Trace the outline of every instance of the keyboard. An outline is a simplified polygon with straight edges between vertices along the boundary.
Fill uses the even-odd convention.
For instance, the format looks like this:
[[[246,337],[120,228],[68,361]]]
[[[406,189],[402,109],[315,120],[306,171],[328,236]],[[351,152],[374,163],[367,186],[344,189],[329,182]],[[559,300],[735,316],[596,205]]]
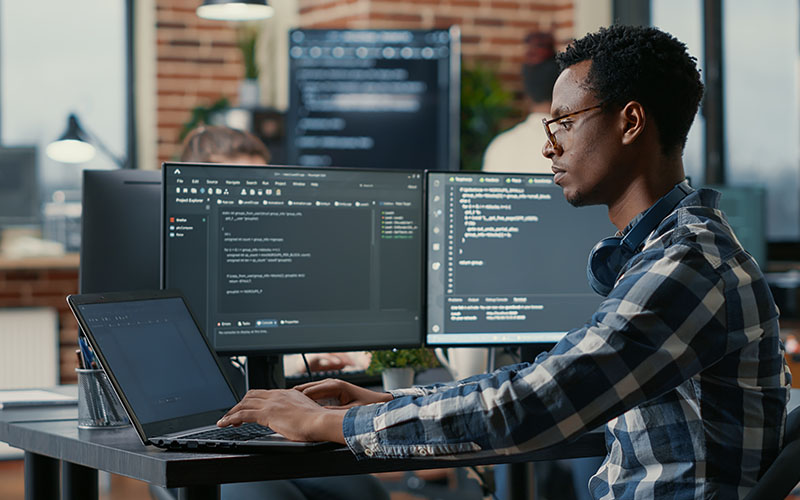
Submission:
[[[184,436],[180,439],[203,440],[240,441],[247,441],[271,435],[276,433],[271,429],[252,422],[246,423],[238,427],[227,427],[205,431]]]
[[[367,374],[365,370],[330,370],[332,371],[313,372],[313,378],[309,378],[307,373],[285,376],[286,387],[289,388],[312,381],[319,381],[328,378],[337,378],[356,385],[363,386],[382,386],[382,379],[380,373],[371,375]]]

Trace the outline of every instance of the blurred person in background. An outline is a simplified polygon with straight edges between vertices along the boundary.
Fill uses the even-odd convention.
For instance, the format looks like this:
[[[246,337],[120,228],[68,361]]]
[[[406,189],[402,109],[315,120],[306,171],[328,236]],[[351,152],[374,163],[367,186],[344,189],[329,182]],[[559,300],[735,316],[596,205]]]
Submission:
[[[494,138],[487,148],[484,156],[482,170],[488,172],[541,173],[552,173],[550,160],[541,155],[541,144],[547,140],[541,124],[543,118],[549,118],[552,96],[553,86],[559,74],[559,68],[555,58],[555,48],[553,34],[544,32],[531,32],[524,38],[526,47],[522,69],[522,78],[525,92],[531,103],[525,120]]]

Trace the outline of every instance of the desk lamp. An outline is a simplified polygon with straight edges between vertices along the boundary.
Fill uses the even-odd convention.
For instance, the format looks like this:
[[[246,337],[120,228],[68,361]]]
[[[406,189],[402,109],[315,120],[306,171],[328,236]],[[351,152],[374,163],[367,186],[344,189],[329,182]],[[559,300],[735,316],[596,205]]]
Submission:
[[[273,7],[269,6],[266,0],[204,0],[203,4],[197,8],[196,12],[199,17],[211,20],[236,21],[249,21],[265,19],[273,16],[274,12]]]
[[[89,161],[94,157],[96,150],[95,146],[108,156],[120,167],[124,167],[126,161],[112,153],[96,136],[87,132],[80,124],[76,115],[71,113],[68,118],[68,124],[65,133],[57,140],[49,144],[45,150],[48,157],[56,161],[68,163],[83,163]]]

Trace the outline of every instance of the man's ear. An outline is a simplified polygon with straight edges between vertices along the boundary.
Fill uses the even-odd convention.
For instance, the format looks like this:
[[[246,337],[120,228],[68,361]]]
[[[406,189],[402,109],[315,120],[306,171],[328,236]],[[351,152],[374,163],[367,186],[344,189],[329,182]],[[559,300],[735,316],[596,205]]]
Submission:
[[[646,115],[643,107],[638,101],[629,101],[622,109],[619,114],[622,130],[622,140],[624,145],[629,145],[636,141],[643,133],[646,123]]]

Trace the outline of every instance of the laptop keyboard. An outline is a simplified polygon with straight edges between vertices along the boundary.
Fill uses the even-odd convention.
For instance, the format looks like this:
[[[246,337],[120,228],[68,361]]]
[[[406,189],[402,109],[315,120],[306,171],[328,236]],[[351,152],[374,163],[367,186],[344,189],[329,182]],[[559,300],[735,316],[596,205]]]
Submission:
[[[228,427],[210,430],[185,436],[181,439],[206,440],[239,441],[247,441],[275,434],[273,430],[255,423],[246,423],[238,427]]]

